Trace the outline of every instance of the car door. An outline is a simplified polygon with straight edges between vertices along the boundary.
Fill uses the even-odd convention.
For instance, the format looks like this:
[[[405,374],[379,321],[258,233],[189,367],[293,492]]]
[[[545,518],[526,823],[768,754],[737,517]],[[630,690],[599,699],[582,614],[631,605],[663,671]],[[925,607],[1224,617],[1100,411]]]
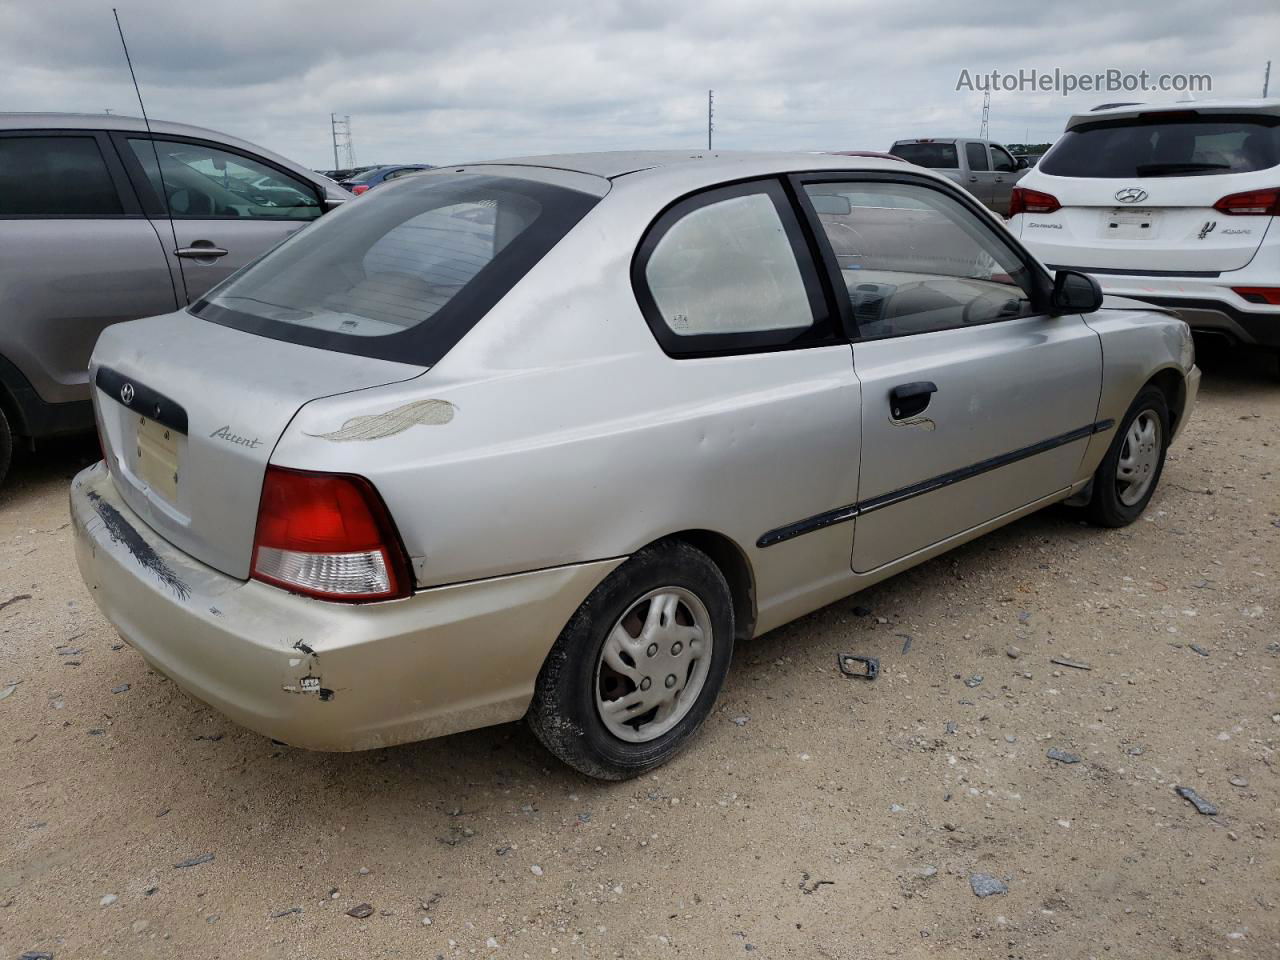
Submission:
[[[1019,178],[1017,162],[1007,150],[998,144],[989,144],[990,150],[992,173],[992,188],[991,199],[988,205],[996,212],[1005,217],[1009,217],[1012,188]]]
[[[990,207],[993,201],[994,175],[991,169],[986,145],[980,141],[965,141],[964,148],[967,168],[966,187],[983,204]]]
[[[1101,384],[1101,341],[1079,315],[1047,316],[1038,311],[1047,277],[984,213],[943,185],[901,174],[867,175],[839,180],[816,174],[802,179],[800,195],[820,236],[834,287],[848,292],[855,370],[862,386],[862,453],[852,565],[858,573],[870,572],[1066,489],[1074,481],[1095,420]],[[832,198],[848,200],[846,214]]]
[[[0,355],[16,366],[26,381],[46,404],[88,400],[87,371],[90,354],[101,330],[111,323],[172,311],[178,303],[162,245],[150,221],[145,216],[106,134],[87,130],[61,131],[40,129],[0,131],[0,340]]]
[[[169,243],[188,303],[196,301],[207,290],[323,213],[322,198],[314,185],[259,158],[205,141],[120,132],[114,138],[148,211]]]

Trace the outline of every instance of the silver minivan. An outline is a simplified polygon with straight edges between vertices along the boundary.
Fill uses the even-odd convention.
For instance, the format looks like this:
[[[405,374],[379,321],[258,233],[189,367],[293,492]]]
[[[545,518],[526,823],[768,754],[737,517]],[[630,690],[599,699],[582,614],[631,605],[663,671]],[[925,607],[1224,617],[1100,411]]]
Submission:
[[[0,113],[0,372],[0,480],[7,471],[14,441],[93,428],[87,370],[92,347],[106,325],[183,308],[227,276],[351,195],[330,180],[251,143],[194,126],[153,120],[150,137],[142,119],[110,115]]]

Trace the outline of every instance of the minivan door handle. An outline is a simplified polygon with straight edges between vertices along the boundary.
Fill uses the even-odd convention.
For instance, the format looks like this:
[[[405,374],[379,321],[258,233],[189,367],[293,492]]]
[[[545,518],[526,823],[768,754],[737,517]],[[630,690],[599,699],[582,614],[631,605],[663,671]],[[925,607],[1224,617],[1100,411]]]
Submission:
[[[891,417],[896,420],[912,417],[924,411],[930,404],[932,395],[938,390],[936,383],[929,381],[918,381],[895,386],[890,392]]]
[[[180,247],[174,251],[176,256],[193,259],[216,259],[227,255],[230,251],[210,244],[206,246],[195,245],[186,247]]]

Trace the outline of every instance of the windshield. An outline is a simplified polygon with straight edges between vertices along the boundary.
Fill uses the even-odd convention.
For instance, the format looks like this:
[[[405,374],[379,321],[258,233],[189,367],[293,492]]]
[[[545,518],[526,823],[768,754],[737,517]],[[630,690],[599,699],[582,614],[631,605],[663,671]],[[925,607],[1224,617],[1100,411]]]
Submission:
[[[1280,118],[1261,115],[1236,117],[1217,115],[1193,115],[1171,119],[1167,115],[1150,114],[1136,118],[1087,124],[1067,131],[1038,165],[1045,174],[1082,178],[1117,178],[1191,176],[1249,172],[1280,165]]]
[[[891,149],[890,153],[918,166],[939,169],[958,169],[959,165],[955,143],[921,142],[896,143]]]
[[[206,295],[190,309],[198,316],[251,332],[329,349],[428,365],[433,363],[525,274],[596,203],[596,197],[530,180],[475,174],[426,175],[403,179],[366,200],[349,205],[302,231]]]

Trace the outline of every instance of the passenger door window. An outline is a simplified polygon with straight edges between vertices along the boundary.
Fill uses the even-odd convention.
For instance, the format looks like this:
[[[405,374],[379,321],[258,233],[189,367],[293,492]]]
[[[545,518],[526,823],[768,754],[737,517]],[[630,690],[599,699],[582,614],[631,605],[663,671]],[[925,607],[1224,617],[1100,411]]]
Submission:
[[[976,215],[955,198],[928,186],[884,181],[809,183],[803,188],[831,248],[861,339],[903,336],[1015,318],[1032,314],[1033,277],[1027,265]]]
[[[778,183],[767,182],[720,189],[695,196],[664,214],[642,243],[635,288],[658,342],[672,355],[779,348],[828,340],[828,325],[820,285],[806,254],[797,255],[805,246],[789,204]]]
[[[284,220],[310,220],[321,216],[323,209],[317,191],[313,186],[263,163],[207,145],[158,139],[131,138],[127,141],[157,196],[167,196],[169,210],[176,219],[238,218]],[[163,187],[156,163],[157,154],[163,174]]]
[[[997,145],[992,145],[990,149],[992,158],[994,171],[999,172],[1014,172],[1017,168],[1016,162],[1010,154],[1004,149]]]
[[[36,136],[0,137],[0,217],[88,217],[119,216],[125,213],[121,199],[96,138],[88,136]]]
[[[984,172],[990,170],[986,146],[978,142],[966,142],[965,147],[968,165],[970,172]]]

